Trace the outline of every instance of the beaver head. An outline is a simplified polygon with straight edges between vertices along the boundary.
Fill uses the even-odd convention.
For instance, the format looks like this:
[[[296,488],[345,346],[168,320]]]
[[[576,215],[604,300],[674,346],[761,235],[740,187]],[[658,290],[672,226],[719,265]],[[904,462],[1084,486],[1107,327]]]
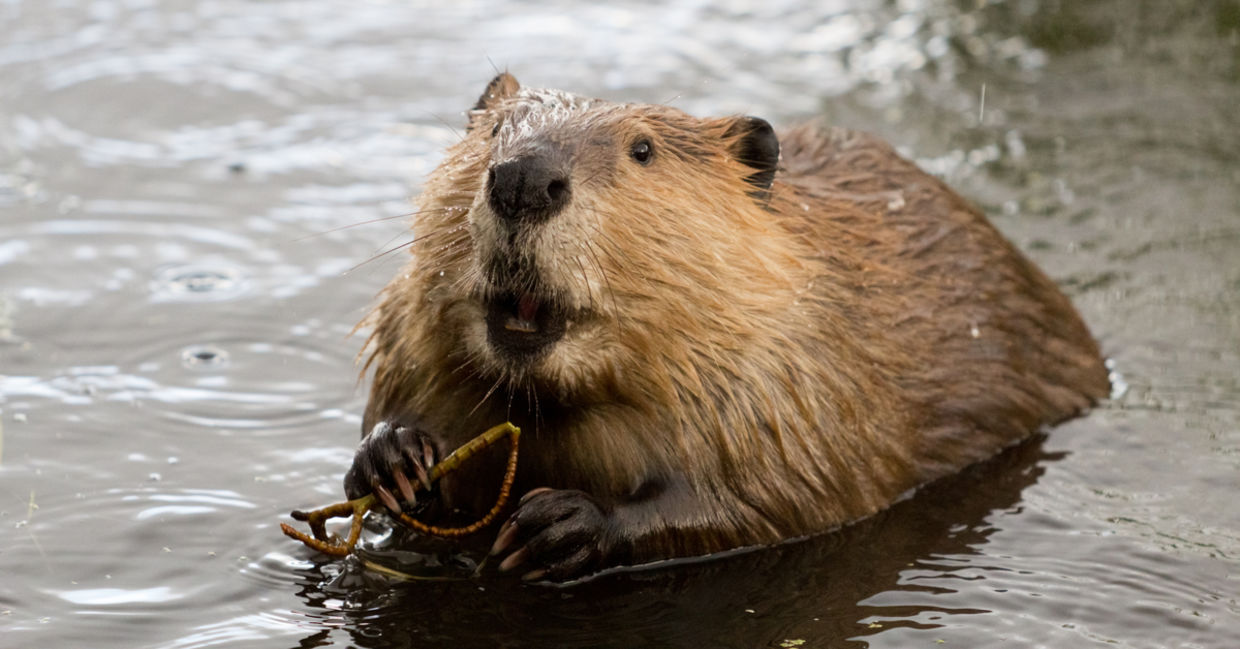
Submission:
[[[498,380],[547,390],[563,400],[617,398],[616,387],[632,364],[690,366],[729,347],[742,347],[774,300],[789,305],[793,282],[786,274],[799,264],[788,256],[788,244],[769,245],[773,214],[766,208],[779,158],[778,139],[768,122],[754,117],[699,119],[671,107],[614,103],[559,91],[522,88],[512,76],[503,73],[491,82],[471,112],[467,133],[428,180],[420,201],[410,288],[422,296],[413,307],[433,322],[423,340],[492,385]],[[773,313],[770,332],[783,327]]]

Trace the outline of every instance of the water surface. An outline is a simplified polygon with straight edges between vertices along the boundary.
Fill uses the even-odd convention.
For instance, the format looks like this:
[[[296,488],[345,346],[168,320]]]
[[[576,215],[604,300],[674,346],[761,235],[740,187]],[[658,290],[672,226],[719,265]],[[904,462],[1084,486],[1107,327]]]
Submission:
[[[1240,641],[1240,116],[1240,2],[1072,3],[1049,0],[605,3],[462,1],[448,7],[395,1],[282,0],[3,0],[0,17],[0,646],[178,647],[571,647],[1235,647]],[[811,542],[666,571],[613,575],[567,591],[491,581],[388,583],[316,556],[278,534],[288,510],[336,501],[356,441],[364,395],[352,363],[362,340],[347,335],[403,259],[381,252],[407,241],[407,204],[497,67],[524,81],[615,99],[671,103],[699,115],[749,112],[785,125],[812,118],[877,131],[974,200],[1070,293],[1122,376],[1120,392],[1094,412],[938,485],[860,525]]]

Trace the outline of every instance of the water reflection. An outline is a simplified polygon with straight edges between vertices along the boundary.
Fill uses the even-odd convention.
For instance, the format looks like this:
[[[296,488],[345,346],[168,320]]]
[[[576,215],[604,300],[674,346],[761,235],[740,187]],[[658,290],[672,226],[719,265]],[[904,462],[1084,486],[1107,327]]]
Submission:
[[[995,531],[1020,524],[1005,515],[1019,509],[1022,491],[1043,475],[1043,465],[1064,455],[1044,451],[1042,438],[1007,451],[999,458],[930,487],[880,515],[834,534],[780,547],[667,569],[610,574],[570,587],[529,587],[487,572],[481,580],[395,584],[375,576],[350,580],[351,590],[339,591],[335,564],[325,574],[311,569],[301,595],[311,609],[341,615],[350,641],[364,647],[460,646],[465,647],[764,647],[802,638],[810,646],[863,646],[891,630],[968,624],[967,617],[991,612],[983,608],[921,601],[920,593],[957,593],[952,582],[972,570],[968,580],[986,580],[990,570],[1007,570],[999,566],[985,568],[986,542]],[[312,633],[304,642],[328,638],[322,630]]]
[[[131,590],[111,588],[93,589],[84,589],[68,591],[62,591],[55,594],[68,602],[79,605],[96,607],[132,604],[150,604],[177,600],[185,596],[174,592],[168,587],[154,587],[151,588]]]

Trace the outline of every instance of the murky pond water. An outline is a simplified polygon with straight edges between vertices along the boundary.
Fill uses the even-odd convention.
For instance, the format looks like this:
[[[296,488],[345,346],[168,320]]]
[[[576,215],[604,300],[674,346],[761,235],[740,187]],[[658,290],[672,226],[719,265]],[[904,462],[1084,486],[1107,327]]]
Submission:
[[[535,3],[293,0],[0,0],[0,647],[287,647],[291,646],[662,647],[1231,647],[1240,646],[1240,34],[1240,2],[1224,0],[1166,2],[995,0]],[[813,117],[879,132],[983,206],[1001,228],[1066,287],[1116,364],[1126,390],[1090,414],[921,493],[877,517],[827,538],[670,570],[614,575],[568,590],[474,581],[381,584],[313,555],[278,533],[289,509],[335,501],[357,439],[363,398],[352,362],[362,340],[347,334],[401,260],[382,252],[408,239],[400,215],[494,69],[511,69],[522,81],[624,100],[669,102],[698,114],[752,113],[785,125]]]

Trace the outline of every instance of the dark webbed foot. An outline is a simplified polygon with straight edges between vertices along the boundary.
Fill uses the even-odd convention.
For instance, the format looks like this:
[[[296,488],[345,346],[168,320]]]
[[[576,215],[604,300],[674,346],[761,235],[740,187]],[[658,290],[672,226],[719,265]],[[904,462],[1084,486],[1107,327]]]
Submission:
[[[351,467],[344,477],[345,495],[350,499],[356,499],[373,492],[388,509],[394,512],[402,512],[402,502],[410,506],[417,503],[414,479],[430,492],[431,484],[429,474],[436,461],[437,454],[427,435],[416,428],[392,425],[388,422],[379,422],[362,441],[357,450]]]
[[[516,511],[500,530],[491,551],[491,555],[498,555],[513,547],[517,548],[500,563],[499,570],[505,572],[520,568],[524,570],[523,579],[530,580],[546,579],[560,581],[586,575],[602,567],[615,546],[608,515],[595,499],[582,491],[541,488],[530,491],[521,499]]]

